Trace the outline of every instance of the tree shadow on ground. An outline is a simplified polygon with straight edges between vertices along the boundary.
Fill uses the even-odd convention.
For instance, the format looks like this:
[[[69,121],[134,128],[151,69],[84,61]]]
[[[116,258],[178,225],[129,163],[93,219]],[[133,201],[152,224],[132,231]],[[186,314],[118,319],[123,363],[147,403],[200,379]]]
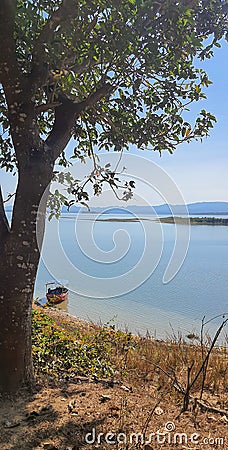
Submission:
[[[0,450],[32,450],[37,449],[53,450],[80,449],[86,445],[85,436],[94,429],[98,432],[107,421],[108,415],[108,411],[97,411],[100,404],[99,395],[100,390],[96,391],[97,397],[95,395],[93,405],[91,402],[91,393],[90,389],[86,391],[86,384],[88,385],[88,381],[84,384],[67,384],[53,387],[47,386],[39,387],[32,393],[22,391],[19,396],[0,401]],[[78,412],[77,405],[81,408]],[[89,411],[87,408],[89,404]]]
[[[38,428],[32,429],[28,426],[28,432],[18,436],[19,441],[12,443],[6,439],[2,443],[1,449],[20,450],[33,450],[36,448],[44,448],[47,450],[64,450],[69,448],[73,450],[79,450],[86,445],[85,437],[87,433],[90,433],[105,422],[106,416],[102,416],[95,420],[87,421],[79,423],[74,423],[72,419],[60,426],[54,426],[54,422],[44,430],[39,430],[39,423],[37,423]],[[59,440],[62,444],[54,443]],[[93,439],[93,435],[91,433],[91,439]],[[8,447],[3,445],[10,445]]]

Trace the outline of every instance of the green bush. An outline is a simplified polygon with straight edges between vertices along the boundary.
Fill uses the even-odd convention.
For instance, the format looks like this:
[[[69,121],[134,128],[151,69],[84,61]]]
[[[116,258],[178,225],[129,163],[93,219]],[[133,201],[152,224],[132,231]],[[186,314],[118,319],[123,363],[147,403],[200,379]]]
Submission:
[[[65,379],[70,379],[77,375],[96,377],[112,376],[114,372],[114,368],[109,357],[111,344],[110,340],[105,339],[103,334],[99,332],[97,338],[92,338],[90,340],[88,335],[76,336],[64,330],[40,310],[33,310],[32,330],[33,358],[35,372],[37,375],[42,374],[46,374],[52,378]]]

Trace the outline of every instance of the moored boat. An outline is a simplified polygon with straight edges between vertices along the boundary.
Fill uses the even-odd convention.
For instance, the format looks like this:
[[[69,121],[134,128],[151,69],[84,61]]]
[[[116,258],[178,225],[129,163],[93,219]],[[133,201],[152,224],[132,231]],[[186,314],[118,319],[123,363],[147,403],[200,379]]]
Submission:
[[[67,300],[68,296],[68,290],[63,284],[59,284],[55,282],[48,282],[50,283],[46,283],[46,297],[49,303],[57,304]],[[50,285],[54,286],[51,289]]]

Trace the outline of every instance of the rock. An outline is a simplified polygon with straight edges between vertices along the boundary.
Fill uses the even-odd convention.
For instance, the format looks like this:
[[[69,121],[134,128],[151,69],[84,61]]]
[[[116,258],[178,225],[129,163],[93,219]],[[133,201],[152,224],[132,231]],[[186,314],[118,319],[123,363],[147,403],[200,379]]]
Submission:
[[[101,403],[104,403],[112,399],[111,398],[109,395],[101,395],[100,400]]]
[[[132,387],[128,387],[124,385],[121,385],[120,388],[127,392],[133,392]]]
[[[158,407],[156,407],[154,413],[157,415],[162,415],[164,412],[162,408]]]

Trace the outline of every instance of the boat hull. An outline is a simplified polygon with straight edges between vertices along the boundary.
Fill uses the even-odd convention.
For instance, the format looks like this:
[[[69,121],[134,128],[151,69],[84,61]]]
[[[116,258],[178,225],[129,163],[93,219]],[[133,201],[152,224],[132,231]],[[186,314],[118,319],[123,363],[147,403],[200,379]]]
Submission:
[[[56,304],[60,303],[66,300],[67,300],[68,296],[68,292],[69,291],[58,294],[52,293],[47,293],[46,296],[47,300],[51,303]]]

